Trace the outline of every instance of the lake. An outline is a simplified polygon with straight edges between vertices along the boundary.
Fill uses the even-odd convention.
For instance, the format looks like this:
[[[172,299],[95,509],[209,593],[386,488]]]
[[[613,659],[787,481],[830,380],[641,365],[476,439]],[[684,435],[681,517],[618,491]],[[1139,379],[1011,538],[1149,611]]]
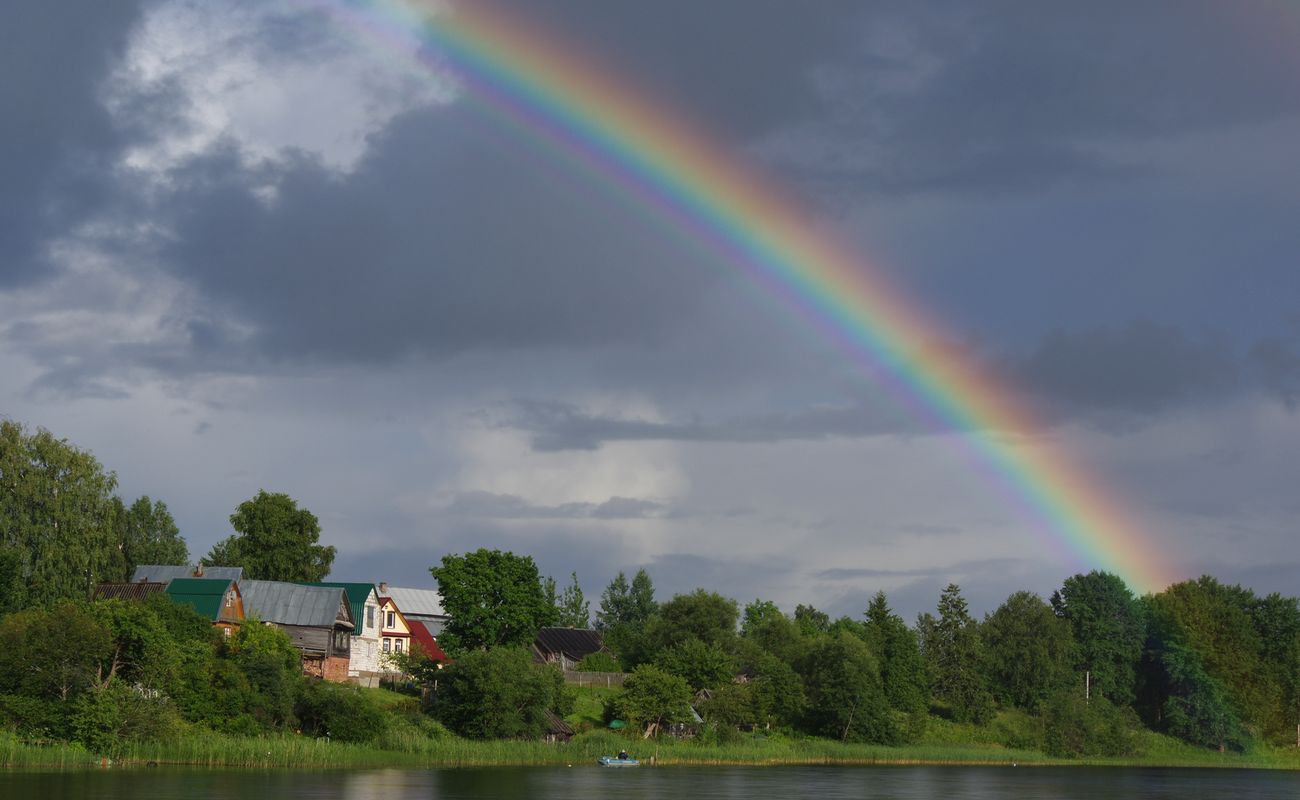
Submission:
[[[328,772],[150,769],[49,773],[25,772],[0,773],[0,797],[51,800],[113,799],[128,800],[255,800],[262,797],[277,800],[471,800],[507,798],[534,800],[750,800],[768,797],[810,800],[814,798],[982,800],[986,798],[1013,798],[1017,800],[1129,798],[1159,800],[1300,798],[1300,773],[1256,770],[1016,767],[673,767],[612,769],[577,764],[573,768],[553,767],[409,770],[405,769],[332,771]]]

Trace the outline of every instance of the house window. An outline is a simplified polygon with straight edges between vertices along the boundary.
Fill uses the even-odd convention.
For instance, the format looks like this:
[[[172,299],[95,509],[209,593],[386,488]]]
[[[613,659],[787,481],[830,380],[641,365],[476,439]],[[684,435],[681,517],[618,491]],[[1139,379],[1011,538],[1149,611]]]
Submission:
[[[230,638],[232,635],[232,629],[229,627],[223,627],[223,634],[226,638]]]
[[[384,638],[382,647],[384,653],[389,653],[391,650],[391,642],[392,640],[388,638]]]
[[[226,593],[226,600],[225,604],[227,608],[233,607],[233,601],[234,597],[233,592]]]
[[[390,611],[386,613],[386,627],[391,628],[395,626],[395,616],[394,612]]]
[[[396,653],[402,653],[403,649],[403,643],[402,639],[394,639],[394,649]]]
[[[366,628],[371,629],[375,626],[374,617],[375,608],[372,606],[366,606]]]

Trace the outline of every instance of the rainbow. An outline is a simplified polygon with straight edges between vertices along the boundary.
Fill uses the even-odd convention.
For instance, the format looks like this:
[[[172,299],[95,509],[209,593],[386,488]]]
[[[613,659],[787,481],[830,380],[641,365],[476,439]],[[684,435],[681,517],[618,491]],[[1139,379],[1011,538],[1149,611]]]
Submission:
[[[784,198],[781,191],[695,130],[677,114],[614,77],[610,69],[581,60],[575,48],[540,30],[534,22],[489,9],[490,3],[468,1],[453,11],[396,0],[306,0],[306,4],[386,53],[410,59],[433,80],[452,75],[471,96],[597,172],[789,304],[855,358],[888,375],[918,410],[957,432],[1015,501],[1031,509],[1049,540],[1075,564],[1117,573],[1136,591],[1156,591],[1174,581],[1173,570],[1116,500],[1045,437],[1017,436],[1015,432],[1040,430],[1029,410],[1009,391],[962,359],[949,357],[929,343],[947,341],[943,327],[893,288],[863,260]]]

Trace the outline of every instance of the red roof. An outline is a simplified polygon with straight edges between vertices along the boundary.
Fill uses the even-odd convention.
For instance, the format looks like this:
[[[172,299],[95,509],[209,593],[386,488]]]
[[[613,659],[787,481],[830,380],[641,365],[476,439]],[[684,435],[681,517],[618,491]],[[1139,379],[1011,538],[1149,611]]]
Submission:
[[[408,620],[414,642],[419,644],[426,654],[434,661],[447,663],[451,661],[437,643],[435,638],[423,622]]]

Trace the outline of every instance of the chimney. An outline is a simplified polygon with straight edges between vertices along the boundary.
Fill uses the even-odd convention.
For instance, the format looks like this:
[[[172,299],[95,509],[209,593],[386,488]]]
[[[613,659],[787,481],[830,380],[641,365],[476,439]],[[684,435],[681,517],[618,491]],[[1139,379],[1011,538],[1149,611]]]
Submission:
[[[194,578],[201,578],[204,573],[204,569],[202,563],[196,563],[194,567],[192,574]]]
[[[387,596],[388,592],[388,584],[385,582],[380,582],[378,586],[379,590],[379,594],[382,596]]]

